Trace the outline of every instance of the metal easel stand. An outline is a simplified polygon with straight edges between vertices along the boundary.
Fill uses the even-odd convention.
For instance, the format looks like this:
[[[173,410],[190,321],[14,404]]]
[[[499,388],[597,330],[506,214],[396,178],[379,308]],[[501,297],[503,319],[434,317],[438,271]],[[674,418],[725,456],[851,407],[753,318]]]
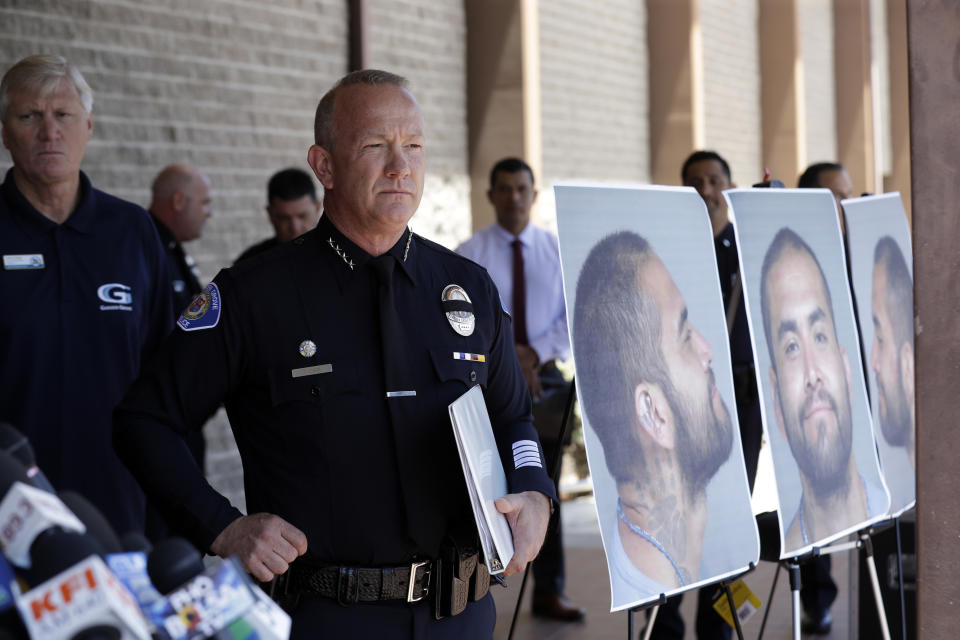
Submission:
[[[862,546],[867,567],[870,578],[877,610],[878,620],[882,634],[883,640],[890,640],[891,637],[887,620],[878,578],[874,556],[872,542],[868,531],[861,531],[859,535]]]
[[[666,603],[667,599],[665,594],[661,593],[659,599],[646,604],[628,610],[627,640],[633,640],[634,636],[634,614],[651,608],[651,613],[642,632],[642,639],[646,640],[650,639],[660,606]]]
[[[642,632],[642,640],[649,640],[653,629],[660,606],[666,603],[667,597],[661,593],[658,600],[628,610],[628,640],[634,640],[634,626],[633,617],[636,612],[652,608],[651,613]],[[740,622],[730,584],[735,582],[742,577],[750,573],[756,569],[756,564],[751,562],[748,569],[739,574],[729,577],[718,583],[727,599],[738,640],[744,640],[743,632]],[[706,588],[711,585],[704,585],[699,588]]]
[[[790,581],[792,609],[792,637],[796,640],[800,640],[801,613],[800,594],[801,585],[800,570],[801,563],[821,555],[826,555],[860,548],[864,550],[868,570],[873,588],[883,640],[891,640],[882,600],[873,554],[872,544],[868,529],[858,532],[858,540],[835,544],[823,547],[814,547],[810,554],[791,558],[783,560],[780,564],[788,570]],[[768,611],[765,615],[760,635],[761,639],[771,603],[768,599]],[[773,585],[775,586],[777,577],[775,574]],[[771,599],[773,594],[773,586],[771,590]]]
[[[563,444],[576,395],[574,378],[571,383],[564,411],[559,430],[559,436],[555,453],[552,460],[548,462],[551,477],[555,486],[557,485],[560,471],[563,453]],[[512,640],[524,594],[527,581],[532,563],[528,563],[524,571],[515,608],[508,635],[508,640]],[[559,519],[556,526],[560,526]]]
[[[877,523],[859,533],[864,551],[864,555],[877,609],[879,624],[884,640],[889,640],[891,636],[883,602],[881,588],[880,588],[873,549],[871,534],[884,530],[890,527],[894,528],[896,536],[896,548],[899,604],[901,625],[900,633],[903,640],[907,639],[905,592],[903,573],[903,554],[900,533],[900,516],[898,515],[887,521]]]

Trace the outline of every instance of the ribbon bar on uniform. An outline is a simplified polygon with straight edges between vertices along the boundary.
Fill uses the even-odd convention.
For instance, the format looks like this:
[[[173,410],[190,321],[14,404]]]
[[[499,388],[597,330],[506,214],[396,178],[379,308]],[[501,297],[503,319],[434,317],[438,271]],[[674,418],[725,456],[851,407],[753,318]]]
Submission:
[[[465,360],[481,362],[485,362],[485,355],[481,354],[477,354],[461,352],[453,352],[453,359],[458,360]]]

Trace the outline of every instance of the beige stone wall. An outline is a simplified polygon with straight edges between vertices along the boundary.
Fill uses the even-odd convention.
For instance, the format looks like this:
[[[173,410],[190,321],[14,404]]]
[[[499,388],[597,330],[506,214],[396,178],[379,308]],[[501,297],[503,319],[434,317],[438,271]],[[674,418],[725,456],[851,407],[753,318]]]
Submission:
[[[834,46],[832,1],[828,0],[807,0],[797,4],[800,49],[804,73],[806,140],[806,165],[821,161],[836,161],[836,135],[835,77],[833,64]],[[782,178],[788,186],[796,186],[797,175]]]
[[[645,41],[645,11],[642,3],[619,0],[588,5],[574,0],[540,1],[540,24],[542,103],[543,176],[538,176],[542,188],[538,214],[546,226],[555,226],[555,213],[549,184],[553,181],[570,179],[627,182],[645,182],[649,180],[649,139],[647,121],[647,55]]]
[[[704,147],[718,152],[728,160],[735,182],[740,186],[749,186],[762,178],[760,100],[757,24],[757,5],[753,2],[732,3],[725,0],[699,0],[703,61]],[[676,180],[680,180],[678,166]]]

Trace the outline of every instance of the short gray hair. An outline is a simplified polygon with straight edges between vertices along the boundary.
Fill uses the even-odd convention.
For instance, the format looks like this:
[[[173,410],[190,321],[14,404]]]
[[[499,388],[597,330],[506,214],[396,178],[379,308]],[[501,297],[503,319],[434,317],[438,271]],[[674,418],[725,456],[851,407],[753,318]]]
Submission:
[[[354,85],[364,84],[369,86],[390,85],[404,89],[408,88],[409,83],[406,78],[389,72],[375,69],[365,69],[352,72],[340,79],[321,99],[318,104],[315,117],[315,144],[330,150],[333,145],[333,136],[332,125],[336,95],[342,88]]]
[[[43,93],[49,93],[64,78],[68,78],[77,92],[81,104],[87,115],[93,111],[93,92],[79,70],[62,56],[47,54],[36,54],[21,59],[6,72],[0,82],[0,122],[5,122],[10,101],[11,92],[27,89],[38,89]]]

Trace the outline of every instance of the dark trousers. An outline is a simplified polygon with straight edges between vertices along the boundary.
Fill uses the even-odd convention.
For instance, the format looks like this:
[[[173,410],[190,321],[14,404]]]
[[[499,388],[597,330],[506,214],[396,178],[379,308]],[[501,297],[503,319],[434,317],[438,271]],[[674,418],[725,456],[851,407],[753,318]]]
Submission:
[[[302,595],[298,604],[293,608],[291,640],[306,640],[350,638],[360,639],[375,638],[379,640],[488,640],[492,638],[496,621],[495,603],[489,594],[477,602],[471,602],[461,614],[438,621],[433,618],[430,604],[424,602],[412,604],[397,601],[361,603],[345,607],[338,604],[335,600],[318,596]]]
[[[541,368],[540,379],[544,392],[542,398],[534,404],[534,422],[538,432],[546,461],[548,474],[554,470],[550,467],[557,455],[562,455],[562,447],[558,439],[566,403],[571,389],[571,384],[563,379],[562,375],[551,361]],[[565,573],[562,538],[561,511],[559,504],[551,517],[543,547],[532,565],[535,595],[563,594]],[[569,443],[570,435],[568,426],[564,444]]]
[[[732,636],[732,630],[713,608],[712,594],[717,591],[717,586],[707,586],[697,592],[697,606],[695,627],[697,640],[729,640]],[[680,610],[683,594],[668,599],[660,608],[654,626],[651,638],[655,640],[684,640],[685,626]]]
[[[818,619],[823,617],[837,597],[838,589],[830,574],[831,568],[830,555],[816,557],[800,566],[801,580],[801,586],[800,595],[803,609],[811,618]]]

